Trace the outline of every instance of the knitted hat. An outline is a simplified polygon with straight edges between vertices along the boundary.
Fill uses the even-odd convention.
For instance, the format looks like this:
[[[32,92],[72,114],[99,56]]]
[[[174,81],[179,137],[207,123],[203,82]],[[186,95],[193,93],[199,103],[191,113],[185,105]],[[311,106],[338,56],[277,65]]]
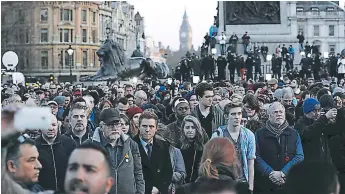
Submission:
[[[135,114],[141,113],[144,111],[139,107],[132,107],[134,108],[130,108],[126,111],[126,115],[127,115],[129,119],[132,119]]]
[[[309,98],[304,101],[302,106],[304,114],[305,113],[309,113],[316,109],[318,107],[316,106],[320,104],[320,103],[317,99],[313,98]]]
[[[65,97],[63,96],[57,96],[53,99],[56,103],[57,102],[58,105],[61,105],[65,103]]]

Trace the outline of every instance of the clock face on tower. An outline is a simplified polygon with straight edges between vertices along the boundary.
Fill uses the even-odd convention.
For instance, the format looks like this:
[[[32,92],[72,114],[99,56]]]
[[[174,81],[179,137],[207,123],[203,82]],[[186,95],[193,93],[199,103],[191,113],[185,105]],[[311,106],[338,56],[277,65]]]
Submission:
[[[184,32],[182,32],[181,35],[182,38],[185,38],[187,34]]]

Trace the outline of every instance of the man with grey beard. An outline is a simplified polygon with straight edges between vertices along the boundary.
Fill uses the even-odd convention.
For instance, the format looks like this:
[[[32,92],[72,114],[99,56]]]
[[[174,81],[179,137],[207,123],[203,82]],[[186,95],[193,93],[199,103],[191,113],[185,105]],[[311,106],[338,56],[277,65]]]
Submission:
[[[71,109],[69,113],[69,119],[70,127],[64,135],[72,139],[76,142],[77,146],[81,144],[88,139],[90,139],[92,135],[88,132],[87,127],[88,120],[87,119],[87,114],[86,107],[82,105],[77,103]]]
[[[144,194],[145,190],[145,186],[142,169],[141,160],[138,144],[127,135],[123,133],[121,129],[123,125],[121,124],[120,119],[121,119],[120,114],[117,110],[113,108],[109,108],[102,111],[100,115],[101,125],[100,130],[96,130],[91,140],[84,143],[92,142],[91,141],[105,148],[108,153],[109,153],[112,170],[111,174],[115,181],[111,189],[110,193],[114,194],[131,193],[140,194]]]

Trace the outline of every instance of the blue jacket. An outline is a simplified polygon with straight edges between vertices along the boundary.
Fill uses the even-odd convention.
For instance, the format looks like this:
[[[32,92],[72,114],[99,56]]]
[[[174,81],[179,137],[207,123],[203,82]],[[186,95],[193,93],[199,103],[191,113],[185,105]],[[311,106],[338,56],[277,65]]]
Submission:
[[[290,48],[289,46],[288,51],[289,54],[294,54],[295,52],[293,47]]]

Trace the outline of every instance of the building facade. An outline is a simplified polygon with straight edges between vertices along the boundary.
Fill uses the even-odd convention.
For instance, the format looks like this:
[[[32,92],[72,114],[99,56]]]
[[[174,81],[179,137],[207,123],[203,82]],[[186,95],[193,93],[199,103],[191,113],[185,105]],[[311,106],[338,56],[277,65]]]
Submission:
[[[71,68],[74,79],[84,74],[86,75],[94,73],[99,67],[99,61],[96,52],[99,47],[98,12],[98,7],[99,3],[95,2],[38,1],[32,2],[2,2],[2,53],[8,50],[13,50],[18,54],[19,62],[17,70],[27,76],[47,77],[51,74],[62,79],[69,78]],[[74,50],[71,61],[67,51],[70,44]]]
[[[236,33],[240,40],[242,36],[246,31],[252,39],[250,39],[252,43],[256,42],[260,44],[266,43],[269,48],[269,53],[272,54],[275,50],[278,44],[293,45],[296,51],[298,51],[298,43],[297,36],[300,31],[305,35],[305,42],[308,41],[310,45],[314,44],[318,46],[321,53],[328,52],[340,52],[345,46],[345,31],[344,27],[345,23],[345,13],[343,9],[339,8],[336,2],[320,1],[280,1],[280,24],[263,24],[241,25],[229,25],[230,21],[227,17],[232,14],[227,13],[227,7],[229,3],[225,1],[219,1],[218,4],[219,28],[219,33],[224,32],[229,37],[234,33]],[[238,50],[240,54],[243,54],[243,45],[238,45]],[[300,56],[297,54],[295,58],[295,62],[299,62]]]
[[[189,21],[186,10],[185,11],[183,16],[183,20],[182,23],[180,27],[179,35],[180,45],[180,50],[187,51],[191,50],[192,48],[192,29],[189,23]]]
[[[112,29],[111,37],[115,40],[124,48],[126,56],[130,57],[132,53],[137,47],[138,44],[142,52],[144,53],[145,45],[144,36],[143,38],[144,30],[144,18],[140,16],[139,12],[135,13],[134,10],[134,6],[125,1],[117,1],[112,3],[112,16],[113,20],[111,25]]]
[[[99,39],[100,43],[102,43],[107,39],[106,28],[107,26],[111,26],[112,16],[112,2],[108,1],[101,1],[99,7]]]

